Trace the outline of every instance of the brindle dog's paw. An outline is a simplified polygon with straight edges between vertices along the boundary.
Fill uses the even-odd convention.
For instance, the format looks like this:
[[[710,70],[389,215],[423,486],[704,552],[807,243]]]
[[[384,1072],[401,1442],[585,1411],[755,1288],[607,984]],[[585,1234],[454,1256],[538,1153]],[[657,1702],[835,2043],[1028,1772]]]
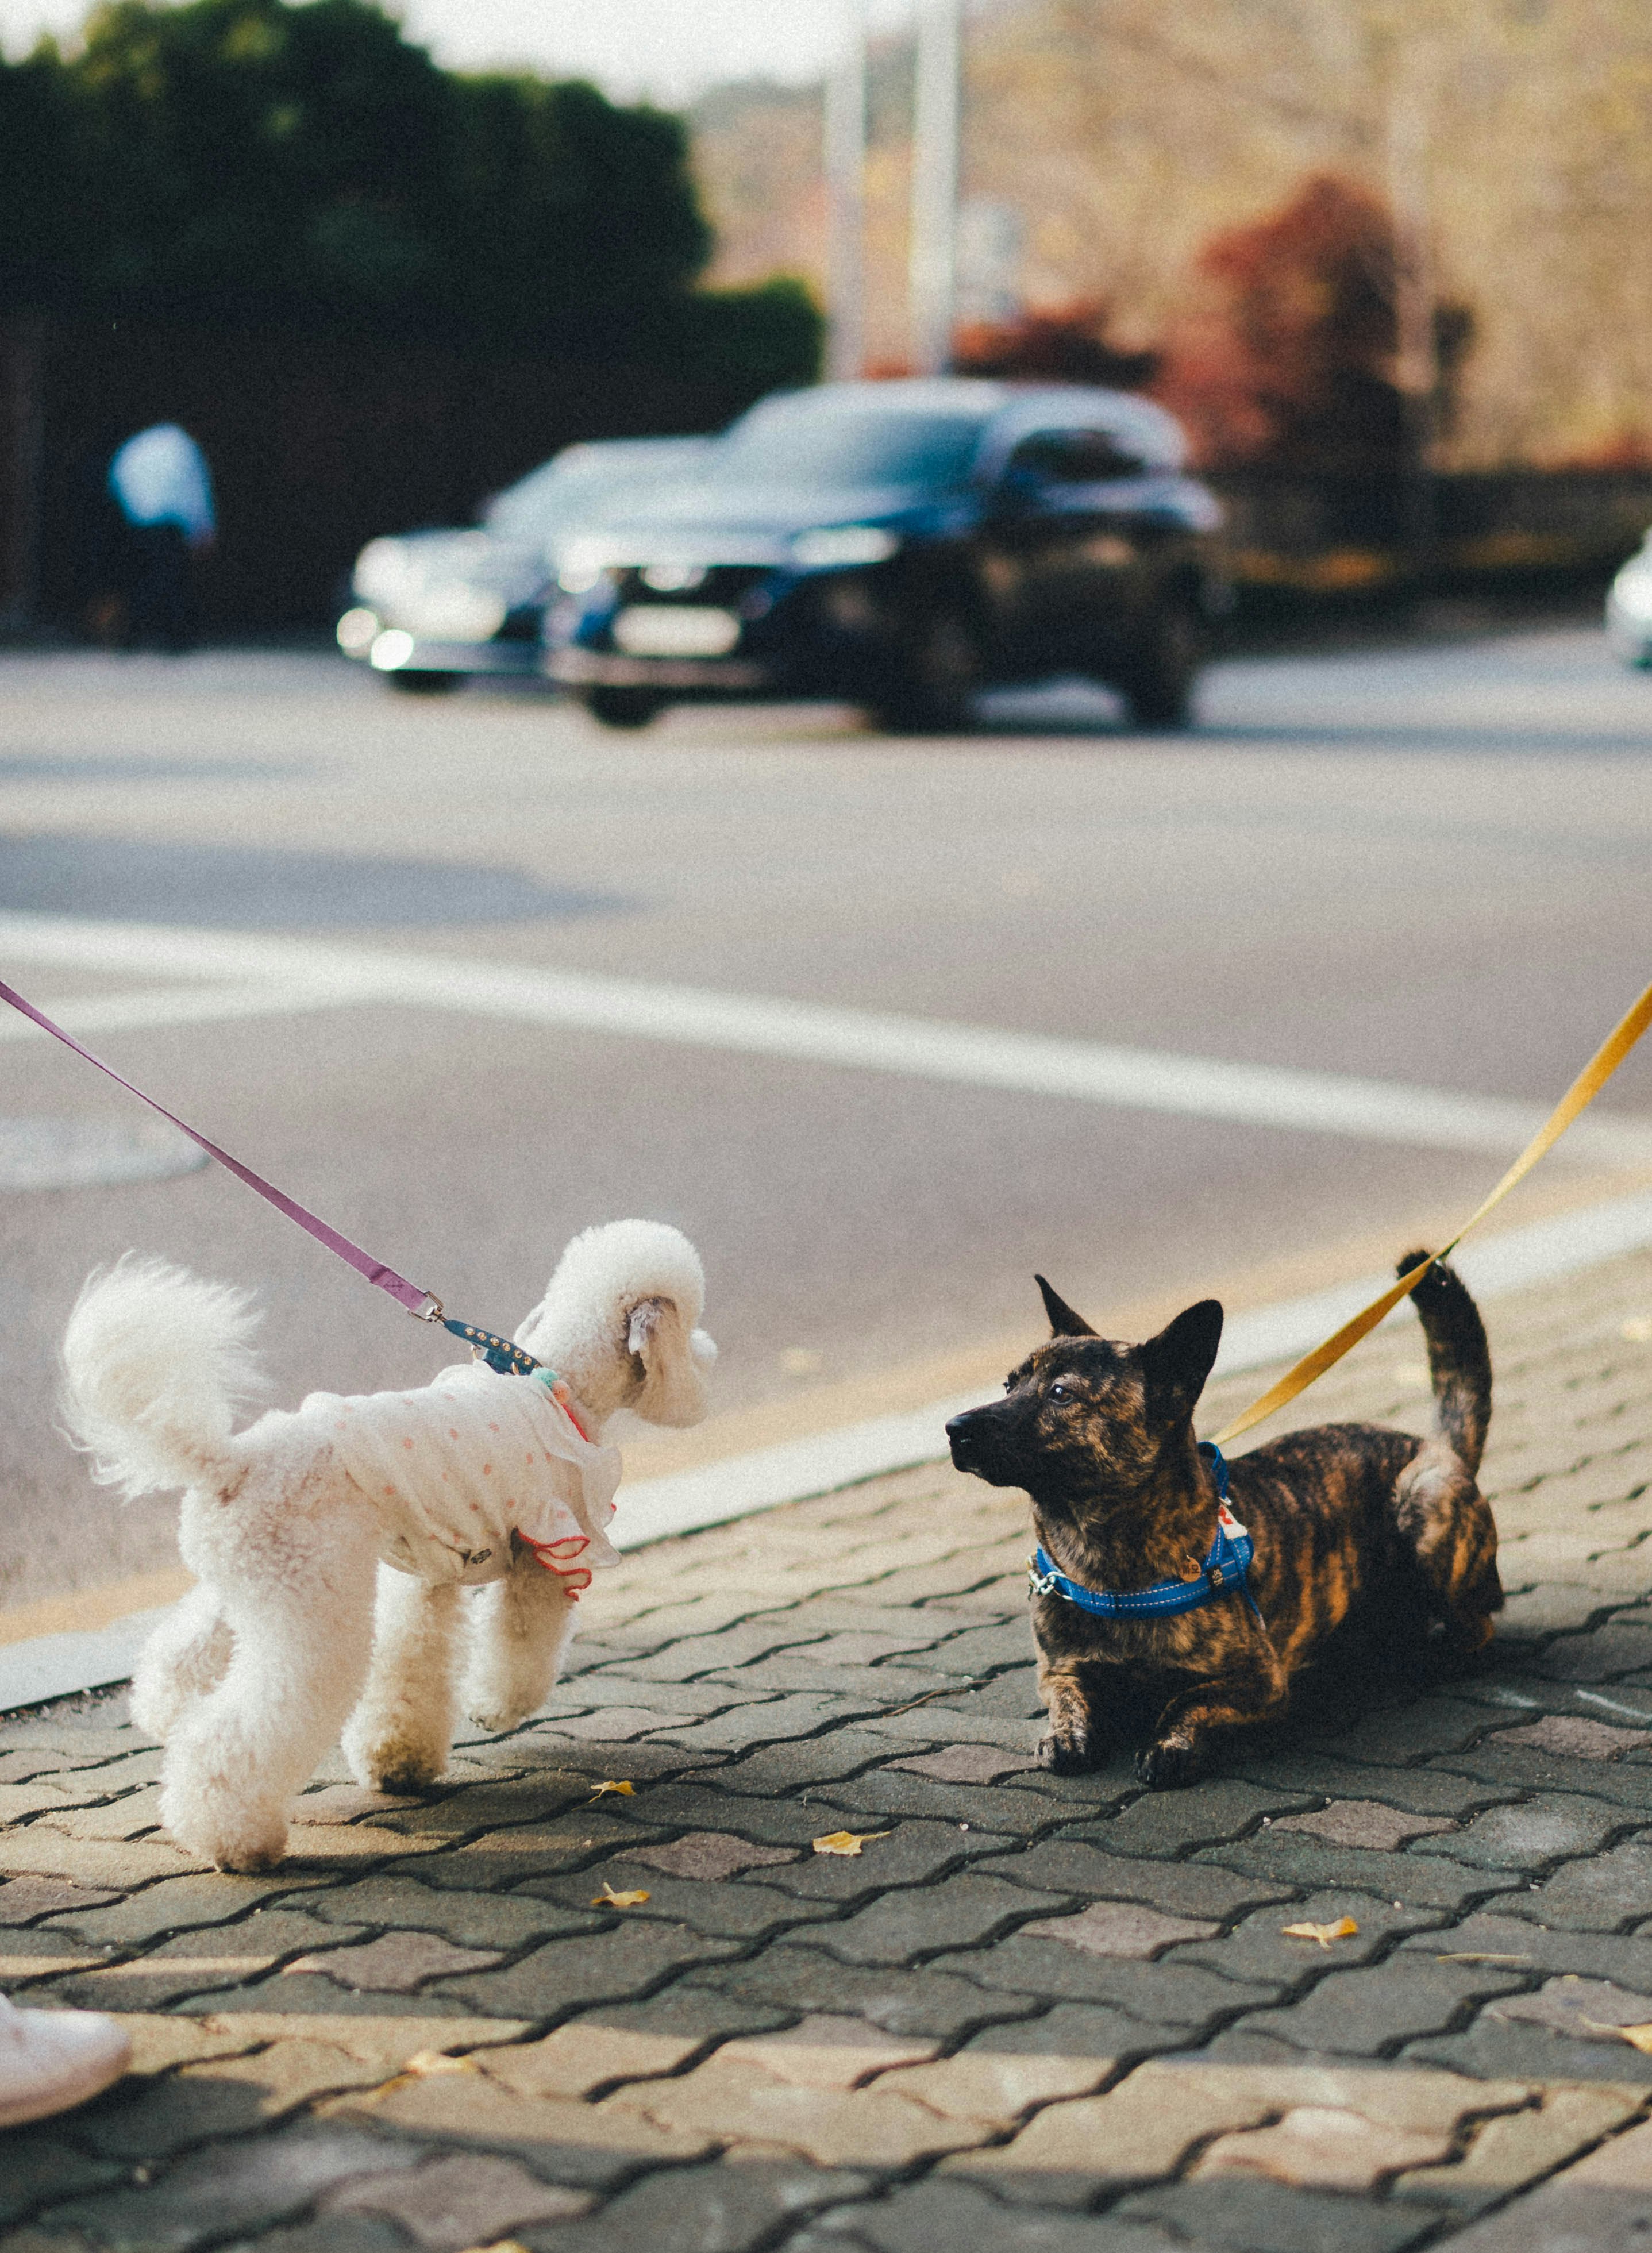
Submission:
[[[1041,1740],[1036,1748],[1036,1757],[1039,1766],[1057,1774],[1075,1774],[1087,1771],[1095,1765],[1095,1758],[1086,1740],[1065,1739],[1049,1733]]]
[[[1204,1761],[1195,1748],[1185,1740],[1173,1738],[1150,1744],[1139,1753],[1134,1764],[1137,1778],[1150,1789],[1180,1789],[1194,1782],[1203,1770]]]

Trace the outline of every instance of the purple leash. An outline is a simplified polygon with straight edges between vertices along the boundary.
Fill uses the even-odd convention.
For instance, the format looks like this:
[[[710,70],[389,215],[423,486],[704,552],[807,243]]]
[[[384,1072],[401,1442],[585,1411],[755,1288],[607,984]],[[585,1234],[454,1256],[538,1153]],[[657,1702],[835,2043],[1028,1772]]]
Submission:
[[[0,999],[151,1108],[267,1202],[376,1287],[388,1294],[417,1319],[438,1324],[471,1343],[499,1373],[528,1373],[541,1365],[512,1341],[446,1317],[440,1301],[381,1262],[180,1119],[90,1051],[6,983],[0,981]]]

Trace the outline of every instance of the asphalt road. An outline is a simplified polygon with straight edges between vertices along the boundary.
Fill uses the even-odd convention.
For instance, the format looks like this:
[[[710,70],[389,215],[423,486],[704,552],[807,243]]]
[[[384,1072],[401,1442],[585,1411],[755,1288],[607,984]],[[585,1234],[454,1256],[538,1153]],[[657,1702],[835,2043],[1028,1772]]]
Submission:
[[[215,652],[185,660],[23,654],[0,659],[0,977],[105,1026],[87,1036],[122,1070],[471,1318],[512,1327],[574,1229],[628,1211],[678,1221],[707,1258],[726,1446],[982,1383],[1035,1324],[1035,1268],[1106,1327],[1219,1288],[1238,1304],[1361,1273],[1469,1209],[1520,1138],[1410,1129],[1403,1092],[1377,1132],[1328,1131],[1311,1089],[1348,1077],[1545,1107],[1652,972],[1652,680],[1619,668],[1595,632],[1565,629],[1386,652],[1232,661],[1208,676],[1200,729],[1181,739],[1131,735],[1103,697],[1076,689],[997,702],[969,741],[915,743],[873,736],[836,711],[680,712],[644,736],[608,736],[547,700],[497,691],[416,702],[327,658]],[[94,1186],[0,1189],[2,1608],[156,1568],[171,1556],[170,1505],[118,1506],[92,1486],[52,1427],[55,1341],[84,1273],[132,1245],[259,1290],[276,1398],[422,1382],[442,1357],[432,1339],[215,1168]],[[477,994],[524,969],[606,976],[635,1020],[401,998],[213,1004],[245,976],[237,933],[324,965],[367,950],[466,967]],[[936,1071],[853,1060],[868,1012],[1126,1052],[1123,1096],[1053,1093],[984,1037]],[[0,1039],[0,1169],[8,1121],[70,1121],[83,1149],[135,1124],[137,1106],[73,1057],[34,1039]],[[1535,1182],[1516,1218],[1633,1177],[1604,1146]],[[711,989],[708,1033],[673,1040],[635,1029],[683,988]],[[1631,1060],[1603,1108],[1652,1120],[1652,1053]],[[1188,1099],[1129,1092],[1141,1056],[1188,1060]],[[199,934],[183,980],[143,950],[156,927]],[[1223,1065],[1317,1074],[1312,1085],[1274,1077],[1258,1120]],[[766,1032],[718,1029],[718,997],[767,997]],[[50,1156],[55,1126],[12,1129]]]

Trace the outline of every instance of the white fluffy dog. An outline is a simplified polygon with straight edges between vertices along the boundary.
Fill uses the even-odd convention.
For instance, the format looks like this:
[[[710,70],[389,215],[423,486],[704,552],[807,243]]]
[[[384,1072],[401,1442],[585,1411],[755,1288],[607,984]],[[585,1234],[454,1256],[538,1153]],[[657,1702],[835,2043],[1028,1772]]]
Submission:
[[[257,1382],[247,1295],[131,1255],[86,1286],[64,1338],[67,1418],[98,1478],[135,1495],[183,1487],[180,1552],[199,1584],[151,1637],[136,1671],[131,1709],[139,1724],[164,1740],[162,1820],[185,1848],[227,1870],[266,1868],[283,1855],[292,1802],[341,1729],[351,1769],[364,1786],[405,1790],[433,1782],[449,1761],[457,1698],[484,1727],[509,1729],[537,1710],[555,1681],[589,1566],[614,1560],[603,1532],[620,1465],[602,1429],[620,1408],[673,1426],[700,1421],[714,1344],[701,1329],[704,1278],[695,1250],[674,1228],[631,1219],[589,1230],[568,1245],[543,1298],[514,1335],[561,1383],[460,1364],[418,1392],[354,1397],[311,1394],[296,1412],[273,1411],[236,1433],[232,1412]],[[462,1694],[456,1680],[463,1605],[470,1618]]]

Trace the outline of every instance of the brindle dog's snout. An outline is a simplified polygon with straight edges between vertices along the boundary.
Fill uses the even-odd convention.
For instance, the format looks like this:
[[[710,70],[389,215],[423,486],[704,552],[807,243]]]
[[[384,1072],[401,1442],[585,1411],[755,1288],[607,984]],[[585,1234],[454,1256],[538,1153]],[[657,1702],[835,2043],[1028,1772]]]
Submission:
[[[1001,1410],[996,1403],[962,1412],[945,1426],[954,1467],[994,1483],[1001,1476],[1004,1452]]]

